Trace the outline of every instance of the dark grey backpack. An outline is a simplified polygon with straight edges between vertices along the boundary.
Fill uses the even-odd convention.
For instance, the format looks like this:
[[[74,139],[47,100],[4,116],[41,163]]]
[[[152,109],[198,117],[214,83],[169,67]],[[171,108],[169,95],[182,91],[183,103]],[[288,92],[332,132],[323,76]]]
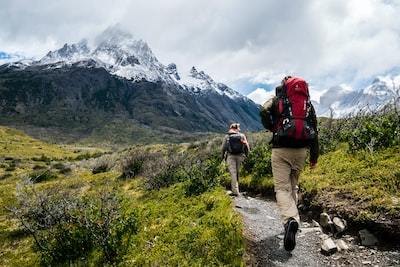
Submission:
[[[229,133],[228,144],[228,151],[230,154],[237,155],[241,154],[245,152],[245,147],[244,149],[245,144],[244,144],[242,139],[242,135],[238,133],[231,133],[230,135]]]

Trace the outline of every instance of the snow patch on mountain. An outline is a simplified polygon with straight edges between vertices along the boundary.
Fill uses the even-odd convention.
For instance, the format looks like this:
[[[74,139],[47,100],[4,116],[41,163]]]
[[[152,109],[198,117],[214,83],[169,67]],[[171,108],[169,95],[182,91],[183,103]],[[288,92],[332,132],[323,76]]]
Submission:
[[[215,82],[210,76],[203,71],[199,71],[193,66],[190,71],[188,75],[183,75],[179,81],[178,81],[181,86],[187,90],[189,90],[197,94],[202,93],[215,92],[221,95],[225,95],[233,99],[238,98],[245,98],[242,95],[230,88],[224,84]]]
[[[316,109],[319,116],[325,116],[329,117],[332,111],[334,117],[342,117],[362,111],[373,111],[378,110],[391,103],[398,103],[400,95],[400,75],[388,75],[386,76],[379,76],[373,80],[373,82],[362,90],[353,90],[349,87],[344,85],[336,86],[331,88],[321,95],[320,102],[316,105]]]
[[[172,63],[166,66],[159,62],[146,42],[142,40],[137,40],[130,34],[123,31],[118,27],[111,27],[96,37],[93,48],[90,47],[87,40],[83,40],[75,44],[66,44],[61,48],[57,50],[48,52],[44,57],[37,61],[22,63],[23,62],[14,63],[13,67],[24,69],[28,66],[44,66],[48,69],[54,69],[61,68],[65,66],[96,67],[102,67],[112,74],[135,82],[143,80],[154,82],[162,82],[169,85],[175,86],[194,94],[202,94],[215,93],[229,97],[233,99],[242,99],[249,101],[247,98],[230,88],[224,84],[215,82],[212,78],[203,71],[198,71],[194,66],[187,75],[179,75],[176,64]]]

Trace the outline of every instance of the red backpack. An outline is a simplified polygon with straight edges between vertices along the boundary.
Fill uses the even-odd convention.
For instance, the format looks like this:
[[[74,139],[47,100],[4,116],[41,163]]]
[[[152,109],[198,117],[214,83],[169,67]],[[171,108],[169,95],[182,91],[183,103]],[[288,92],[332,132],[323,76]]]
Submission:
[[[308,85],[304,79],[296,77],[286,79],[281,92],[277,92],[278,104],[278,119],[275,128],[275,133],[280,137],[289,137],[298,140],[310,140],[315,138],[316,134],[315,130],[311,122],[311,109],[312,105],[310,99]]]

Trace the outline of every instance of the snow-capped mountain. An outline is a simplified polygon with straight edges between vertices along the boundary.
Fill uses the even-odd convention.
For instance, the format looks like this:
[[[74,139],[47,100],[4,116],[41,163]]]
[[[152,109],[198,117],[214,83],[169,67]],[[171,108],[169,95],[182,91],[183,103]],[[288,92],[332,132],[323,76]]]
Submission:
[[[16,53],[7,53],[3,51],[0,51],[0,64],[11,63],[11,62],[22,61],[26,61],[26,59],[23,55]]]
[[[248,101],[251,101],[245,97],[224,84],[215,82],[212,78],[203,71],[199,71],[193,66],[187,75],[181,75],[178,71],[176,64],[172,63],[166,66],[159,62],[146,42],[134,39],[132,35],[121,30],[117,27],[113,27],[106,30],[96,38],[95,44],[92,49],[85,39],[75,44],[66,44],[61,48],[57,50],[48,52],[44,57],[37,61],[31,62],[16,62],[9,64],[15,67],[24,68],[28,66],[42,66],[46,65],[49,68],[59,68],[74,64],[81,66],[92,67],[102,67],[112,74],[133,81],[139,81],[144,80],[154,82],[161,82],[175,85],[194,94],[215,93],[227,96],[233,99],[237,98]]]
[[[350,114],[354,114],[360,111],[373,111],[378,110],[391,103],[395,103],[398,105],[400,94],[400,75],[396,76],[391,75],[389,76],[379,76],[373,80],[371,84],[362,90],[353,90],[347,86],[342,85],[333,87],[331,88],[321,95],[319,103],[316,104],[316,109],[319,116],[330,116],[332,111],[334,117],[342,117]]]
[[[218,83],[214,81],[211,77],[202,71],[198,71],[195,67],[192,67],[189,75],[185,76],[181,79],[178,80],[179,84],[186,89],[191,90],[195,93],[204,93],[208,91],[216,92],[221,95],[225,95],[231,98],[244,98],[242,95],[222,83]]]
[[[99,135],[109,138],[109,136],[125,137],[134,142],[154,140],[158,142],[169,140],[175,142],[180,138],[196,133],[211,132],[224,132],[231,122],[239,122],[244,130],[260,130],[259,106],[252,101],[225,85],[217,82],[204,72],[192,67],[187,75],[180,73],[175,63],[165,65],[159,62],[146,42],[134,39],[131,35],[123,32],[116,28],[110,28],[97,37],[93,45],[85,40],[75,44],[65,44],[62,48],[48,53],[40,60],[32,61],[21,61],[0,65],[0,124],[27,129],[34,136],[45,129],[46,133],[54,131],[52,138],[58,138],[60,133],[64,133],[74,138],[88,138]]]

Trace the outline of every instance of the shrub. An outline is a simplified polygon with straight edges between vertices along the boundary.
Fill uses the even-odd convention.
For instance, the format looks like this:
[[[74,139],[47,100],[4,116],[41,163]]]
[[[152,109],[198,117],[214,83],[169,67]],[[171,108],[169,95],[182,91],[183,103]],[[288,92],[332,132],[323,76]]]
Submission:
[[[112,160],[108,157],[102,157],[98,159],[97,159],[95,163],[93,168],[92,169],[92,173],[94,174],[106,172],[110,170],[112,166],[111,161]]]
[[[148,164],[146,164],[146,170],[145,175],[146,179],[145,184],[146,189],[150,190],[164,188],[162,187],[167,187],[175,183],[183,181],[187,179],[183,166],[183,157],[180,155],[173,155],[167,158],[161,157],[156,158]]]
[[[38,192],[30,182],[19,186],[17,192],[18,205],[11,209],[13,215],[20,223],[23,229],[27,231],[34,239],[35,248],[39,251],[41,263],[47,266],[65,264],[70,264],[75,261],[89,260],[89,256],[94,255],[97,264],[108,263],[113,264],[119,262],[126,251],[133,235],[137,233],[137,216],[135,212],[125,212],[122,206],[123,198],[117,194],[115,189],[104,190],[93,195],[80,196],[77,192],[65,191],[58,187]]]
[[[360,115],[352,119],[348,122],[349,126],[345,132],[344,130],[344,139],[349,143],[351,151],[363,150],[367,150],[371,152],[384,148],[386,148],[400,144],[400,118],[397,113],[391,111],[387,112],[383,112],[371,114]]]
[[[33,157],[32,160],[35,161],[40,161],[47,162],[47,163],[51,162],[51,158],[48,157],[42,154],[40,157]]]
[[[80,160],[85,160],[93,158],[97,158],[101,157],[104,153],[100,152],[95,152],[93,153],[87,152],[83,154],[81,154],[79,155],[74,158],[71,158],[71,160],[82,161]]]
[[[42,170],[47,169],[47,167],[42,165],[34,165],[32,168],[32,170]]]
[[[244,175],[252,174],[254,178],[258,179],[261,178],[272,175],[271,158],[271,149],[269,145],[263,143],[259,143],[254,145],[248,157],[244,160],[243,165],[242,171]]]
[[[48,181],[57,178],[57,174],[53,173],[51,170],[47,169],[48,170],[40,170],[31,172],[28,176],[29,180],[34,183],[39,183],[44,181]]]
[[[57,169],[60,174],[67,174],[71,172],[72,171],[71,167],[64,164],[60,162],[59,162],[55,164],[54,163],[53,168]]]
[[[188,180],[185,187],[185,194],[188,196],[199,195],[211,189],[220,184],[220,176],[224,173],[221,169],[221,160],[218,152],[217,151],[207,159],[192,166],[187,170],[185,172]]]
[[[8,178],[12,176],[10,173],[5,173],[7,174],[0,175],[0,181]]]
[[[121,178],[128,179],[133,178],[141,173],[142,173],[145,162],[153,159],[154,155],[147,153],[132,153],[129,155],[124,159],[123,160],[121,164],[122,173],[120,177]]]

